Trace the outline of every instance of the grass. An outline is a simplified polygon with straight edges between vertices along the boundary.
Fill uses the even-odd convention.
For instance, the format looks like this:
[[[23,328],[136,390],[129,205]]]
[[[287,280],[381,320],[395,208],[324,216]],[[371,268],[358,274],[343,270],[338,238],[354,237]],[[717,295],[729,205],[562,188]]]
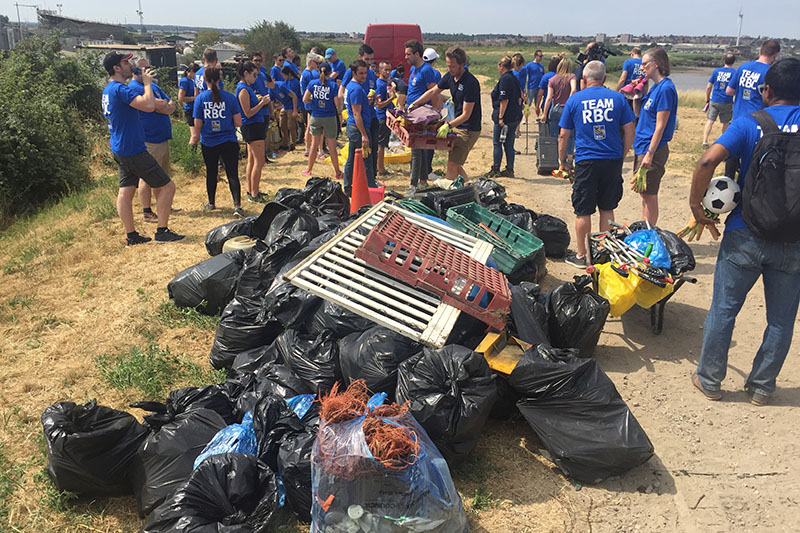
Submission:
[[[171,353],[168,347],[162,348],[155,344],[149,344],[144,350],[134,347],[127,352],[115,355],[104,354],[96,358],[96,366],[107,383],[118,390],[126,391],[132,389],[138,390],[146,400],[163,400],[170,388],[180,383],[192,386],[198,386],[224,381],[224,373],[201,367],[185,358]]]
[[[172,329],[186,327],[192,327],[208,331],[212,331],[216,329],[219,319],[218,315],[211,316],[200,313],[196,308],[178,308],[169,300],[165,300],[160,305],[156,313],[156,317],[161,324]]]
[[[170,154],[171,162],[179,166],[182,170],[191,175],[197,175],[204,167],[203,157],[198,146],[194,150],[188,144],[190,137],[190,128],[184,121],[172,120],[172,132],[173,136],[169,143],[170,147]]]
[[[9,500],[16,489],[22,488],[20,481],[23,475],[23,470],[21,466],[15,464],[7,458],[4,447],[0,443],[0,518],[4,518],[9,514],[10,508]]]
[[[474,485],[473,496],[471,501],[470,509],[474,511],[484,511],[494,507],[500,502],[500,499],[494,497],[492,493],[486,489],[486,483],[488,479],[496,477],[500,471],[489,459],[485,453],[477,451],[472,454],[463,462],[452,468],[453,477],[457,484],[465,483]]]
[[[699,109],[703,109],[706,102],[705,91],[701,90],[686,90],[678,92],[678,107],[683,108],[687,107]]]

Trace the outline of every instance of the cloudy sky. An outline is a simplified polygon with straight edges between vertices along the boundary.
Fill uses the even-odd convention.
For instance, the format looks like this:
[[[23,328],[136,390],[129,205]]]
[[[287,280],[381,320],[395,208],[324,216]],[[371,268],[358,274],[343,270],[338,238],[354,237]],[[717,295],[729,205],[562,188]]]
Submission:
[[[457,2],[402,3],[403,9],[394,8],[395,2],[356,0],[334,2],[327,0],[303,0],[299,2],[272,2],[245,0],[226,2],[207,0],[176,2],[141,0],[145,23],[155,24],[247,28],[259,20],[285,20],[298,30],[346,32],[363,30],[370,23],[419,23],[423,32],[506,33],[527,35],[556,34],[589,35],[601,32],[611,35],[622,33],[641,34],[736,35],[740,7],[744,10],[743,35],[800,38],[800,0],[671,0],[665,1],[575,0],[569,2],[530,0],[461,0]],[[90,0],[39,0],[39,7],[57,10],[60,3],[63,16],[118,23],[138,23],[137,0],[123,2]],[[0,12],[16,22],[17,13],[12,0],[0,0]],[[36,21],[35,9],[20,6],[21,21]],[[423,6],[435,6],[432,12],[423,14]],[[295,6],[293,13],[286,6]]]

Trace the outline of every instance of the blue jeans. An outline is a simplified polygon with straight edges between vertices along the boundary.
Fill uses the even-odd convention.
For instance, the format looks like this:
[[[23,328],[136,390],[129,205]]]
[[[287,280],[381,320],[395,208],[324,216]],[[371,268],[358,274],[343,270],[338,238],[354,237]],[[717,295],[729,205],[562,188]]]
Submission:
[[[728,353],[735,321],[748,293],[760,276],[763,276],[767,324],[761,345],[753,361],[752,369],[745,383],[751,389],[768,394],[774,393],[776,380],[791,345],[794,324],[800,299],[800,243],[785,243],[766,241],[757,237],[747,228],[725,232],[719,250],[714,277],[712,302],[705,322],[703,344],[697,372],[701,384],[709,390],[718,391],[721,383],[726,376]]]
[[[515,157],[514,144],[517,125],[521,122],[517,121],[512,123],[504,123],[508,128],[505,142],[501,144],[500,139],[500,135],[502,128],[499,124],[495,123],[493,130],[493,168],[499,169],[501,164],[504,150],[506,157],[506,168],[513,171]]]
[[[362,147],[362,137],[360,132],[356,126],[348,124],[346,129],[346,133],[349,143],[348,157],[344,169],[344,186],[345,192],[349,193],[352,189],[353,165],[355,154],[355,150]],[[373,160],[375,156],[375,151],[371,150],[369,157],[364,159],[364,163],[367,179],[368,187],[377,187],[375,176]],[[372,141],[370,129],[366,129],[367,135],[371,145]]]

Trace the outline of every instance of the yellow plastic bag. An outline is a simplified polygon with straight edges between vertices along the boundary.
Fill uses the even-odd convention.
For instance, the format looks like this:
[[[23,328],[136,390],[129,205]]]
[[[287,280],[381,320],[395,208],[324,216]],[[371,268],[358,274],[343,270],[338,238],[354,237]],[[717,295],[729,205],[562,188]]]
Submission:
[[[633,276],[629,274],[627,278],[620,275],[611,268],[611,262],[602,264],[594,265],[598,272],[598,294],[610,302],[610,314],[619,317],[632,307],[637,302],[636,287],[634,283]]]
[[[632,274],[628,278],[633,278],[632,282],[636,288],[635,292],[636,300],[636,304],[644,309],[648,309],[656,303],[673,292],[675,286],[669,283],[663,288],[659,287],[652,283],[639,277],[638,275]]]

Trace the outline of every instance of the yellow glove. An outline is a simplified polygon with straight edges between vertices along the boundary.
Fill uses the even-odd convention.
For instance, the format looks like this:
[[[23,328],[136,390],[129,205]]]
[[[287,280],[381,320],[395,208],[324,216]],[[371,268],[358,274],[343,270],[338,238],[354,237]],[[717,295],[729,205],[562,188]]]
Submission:
[[[450,131],[450,124],[446,122],[443,125],[438,128],[436,136],[438,138],[446,138]]]
[[[524,108],[523,109],[523,115],[526,117],[524,118],[528,118],[530,114],[530,104],[525,104]]]

